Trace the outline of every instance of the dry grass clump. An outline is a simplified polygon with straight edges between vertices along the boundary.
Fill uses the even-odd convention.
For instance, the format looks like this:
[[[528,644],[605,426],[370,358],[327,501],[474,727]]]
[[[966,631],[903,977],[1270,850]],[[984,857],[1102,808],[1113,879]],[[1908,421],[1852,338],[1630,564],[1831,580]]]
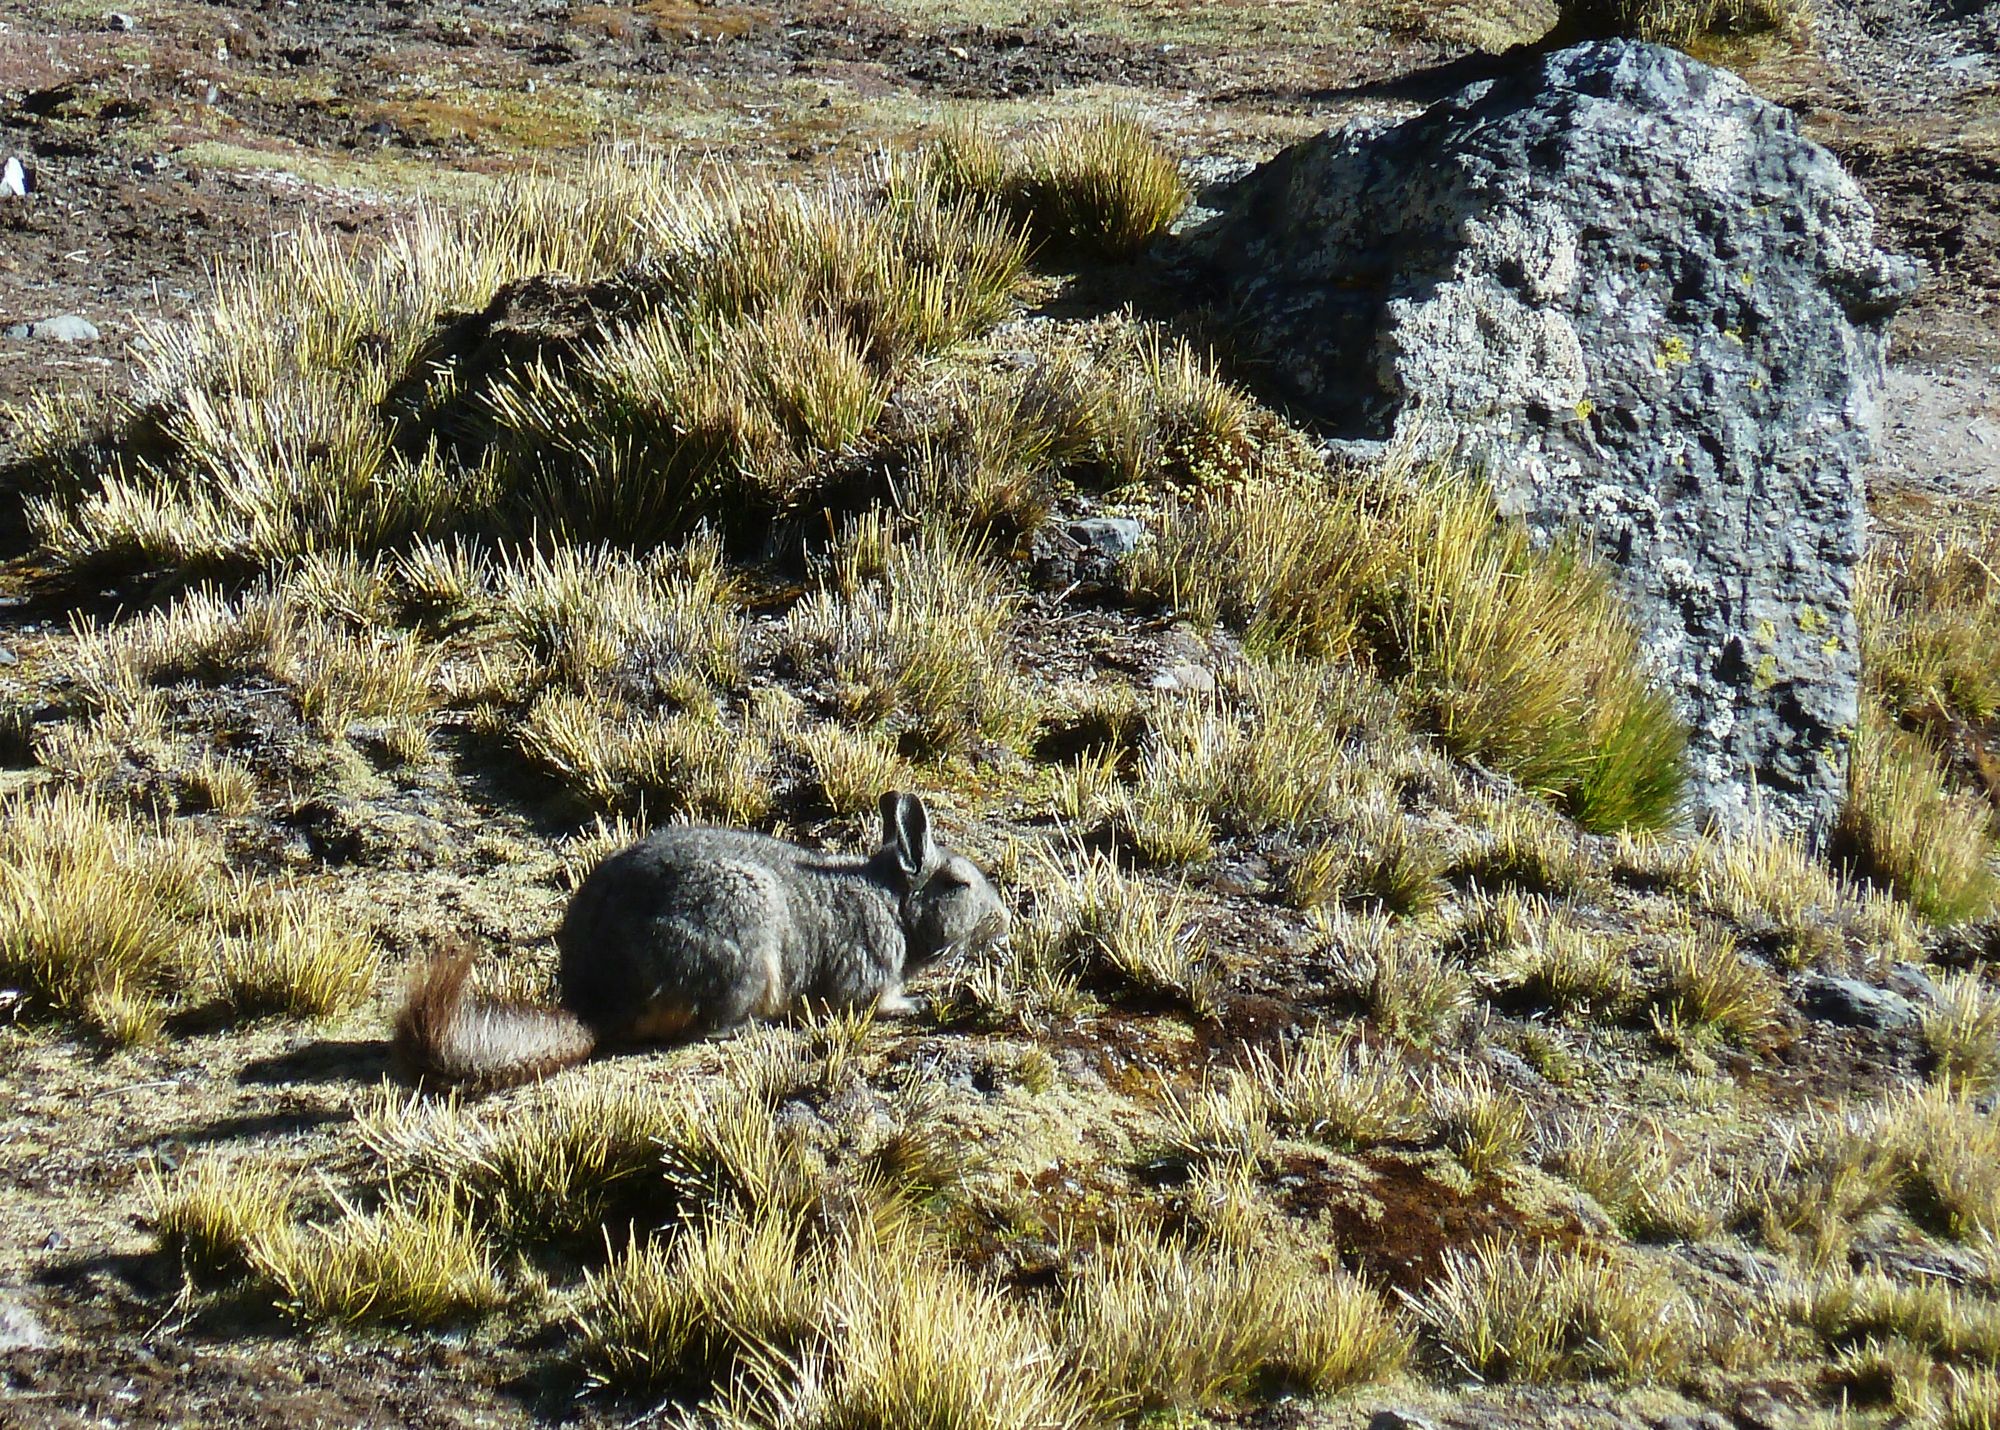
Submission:
[[[592,1379],[625,1389],[703,1391],[726,1382],[760,1357],[794,1355],[810,1337],[820,1317],[824,1266],[807,1249],[803,1222],[777,1214],[753,1218],[720,1214],[683,1228],[669,1241],[632,1241],[600,1271],[588,1276],[575,1314],[577,1356]]]
[[[1754,1040],[1777,1026],[1783,1004],[1783,991],[1769,971],[1739,954],[1732,934],[1691,925],[1670,936],[1660,950],[1654,999],[1657,1014],[1669,1028],[1711,1030],[1739,1040]]]
[[[1065,870],[1051,870],[1064,883],[1039,915],[1050,924],[1046,937],[1056,961],[1073,967],[1088,980],[1107,980],[1143,997],[1166,1000],[1203,1017],[1216,1012],[1222,972],[1211,956],[1207,939],[1193,920],[1190,900],[1182,888],[1163,891],[1121,872],[1110,856],[1100,852],[1084,855]]]
[[[1720,840],[1705,836],[1681,844],[1623,839],[1615,862],[1626,877],[1693,897],[1718,916],[1773,945],[1778,958],[1790,967],[1844,963],[1849,936],[1866,946],[1877,965],[1922,956],[1910,913],[1883,893],[1849,885],[1796,842],[1759,820],[1733,839]]]
[[[1547,1153],[1547,1166],[1592,1196],[1626,1235],[1643,1240],[1704,1240],[1734,1224],[1741,1211],[1742,1179],[1710,1143],[1678,1134],[1654,1118],[1608,1115],[1572,1117],[1558,1126]]]
[[[892,744],[879,734],[851,730],[830,722],[818,724],[793,737],[812,768],[814,778],[824,800],[838,814],[858,814],[876,807],[882,791],[901,787],[908,782],[909,768]]]
[[[1467,915],[1461,937],[1487,953],[1481,975],[1512,995],[1559,1011],[1614,1018],[1628,1010],[1637,988],[1628,945],[1623,939],[1581,926],[1573,917],[1538,900],[1524,900],[1509,891],[1492,900],[1476,903]]]
[[[577,362],[556,367],[536,363],[505,379],[490,395],[504,461],[537,520],[561,539],[646,542],[676,537],[706,519],[742,536],[789,510],[820,476],[874,426],[888,395],[888,378],[869,363],[860,336],[800,294],[769,308],[743,313],[660,308],[591,349]]]
[[[608,548],[564,546],[509,553],[496,572],[494,604],[500,622],[552,681],[578,689],[601,689],[646,702],[683,706],[702,703],[711,690],[736,688],[743,680],[747,638],[737,587],[715,538],[705,535],[639,558]]]
[[[1490,494],[1472,482],[1436,473],[1393,472],[1371,484],[1335,486],[1322,473],[1278,471],[1168,510],[1155,543],[1128,568],[1134,586],[1204,619],[1224,618],[1243,627],[1252,649],[1363,659],[1402,684],[1411,706],[1455,754],[1473,756],[1562,801],[1577,820],[1592,829],[1662,826],[1673,820],[1682,792],[1684,738],[1666,694],[1652,685],[1640,668],[1635,634],[1605,572],[1568,545],[1537,551],[1523,527],[1498,521]]]
[[[636,714],[622,701],[552,689],[538,698],[514,733],[523,754],[589,805],[603,811],[627,811],[639,808],[737,824],[754,823],[768,812],[774,799],[769,777],[769,744],[761,731],[746,718],[739,723],[713,710],[662,715]]]
[[[297,1186],[296,1176],[265,1163],[210,1155],[185,1163],[169,1175],[155,1165],[145,1173],[152,1225],[163,1249],[176,1253],[185,1268],[222,1276],[235,1276],[252,1268],[258,1249],[289,1233]]]
[[[1324,1273],[1238,1250],[1187,1247],[1134,1236],[1102,1250],[1069,1281],[1057,1319],[1057,1337],[1097,1414],[1116,1419],[1154,1410],[1196,1411],[1271,1381],[1319,1394],[1391,1375],[1404,1363],[1411,1340],[1396,1314],[1360,1282],[1342,1272]]]
[[[1565,894],[1577,891],[1591,881],[1596,872],[1571,827],[1549,810],[1530,800],[1496,798],[1482,800],[1472,808],[1473,817],[1485,827],[1481,838],[1452,861],[1450,874],[1478,885],[1488,885],[1535,894]]]
[[[661,1143],[682,1134],[697,1108],[662,1096],[656,1088],[562,1079],[503,1112],[472,1118],[456,1106],[412,1098],[405,1102],[386,1101],[362,1118],[362,1136],[391,1169],[458,1190],[492,1232],[514,1242],[539,1243],[573,1237],[597,1240],[616,1212],[650,1200],[656,1218],[668,1209],[661,1167]]]
[[[577,178],[587,192],[545,179],[518,180],[504,201],[462,217],[427,209],[359,256],[314,230],[248,272],[222,278],[210,307],[148,348],[140,394],[109,415],[132,443],[92,449],[53,433],[39,440],[46,486],[31,515],[46,554],[64,565],[241,570],[317,550],[373,550],[468,528],[647,543],[682,534],[703,518],[740,533],[787,509],[867,437],[900,365],[998,321],[1024,264],[1027,238],[1006,215],[920,187],[843,184],[800,193],[761,192],[729,179],[690,183],[662,177],[653,158],[603,156]],[[605,330],[567,344],[566,358],[533,361],[475,394],[431,346],[445,313],[481,311],[506,283],[554,270],[582,282],[620,275],[594,294]],[[458,445],[447,451],[422,441],[426,424],[442,425]]]
[[[1809,34],[1813,14],[1806,0],[1558,0],[1559,28],[1581,39],[1619,35],[1686,48],[1708,41],[1776,33],[1797,41]]]
[[[1090,256],[1118,261],[1132,258],[1177,217],[1190,197],[1176,163],[1147,128],[1124,116],[1102,115],[1061,121],[1023,148],[1010,148],[976,124],[960,122],[947,127],[919,165],[918,180],[948,195],[967,195],[1021,216],[1039,241],[1071,247]]]
[[[1875,542],[1861,566],[1856,601],[1863,646],[1863,668],[1872,691],[1895,720],[1929,728],[1941,738],[1955,725],[1983,726],[2000,714],[2000,580],[1994,575],[2000,556],[2000,528],[1989,525],[1928,531],[1904,541]]]
[[[1330,902],[1358,903],[1396,914],[1418,914],[1435,906],[1443,896],[1441,880],[1447,861],[1444,845],[1431,831],[1401,811],[1376,807],[1367,810],[1335,839],[1308,850],[1293,869],[1289,886],[1293,901],[1307,910]]]
[[[1430,1092],[1431,1107],[1444,1143],[1475,1178],[1510,1168],[1518,1162],[1532,1140],[1534,1129],[1532,1114],[1522,1098],[1495,1084],[1484,1068],[1461,1068],[1451,1075],[1438,1076]]]
[[[709,1216],[679,1228],[668,1243],[635,1244],[589,1281],[575,1314],[577,1349],[591,1375],[627,1389],[668,1389],[698,1402],[707,1421],[730,1425],[781,1424],[827,1430],[890,1430],[901,1426],[1006,1430],[1063,1430],[1081,1418],[1070,1393],[1056,1382],[1052,1353],[1037,1323],[939,1256],[924,1237],[904,1227],[863,1225],[831,1235],[779,1212]]]
[[[1992,870],[1993,836],[1991,809],[1974,796],[1947,789],[1943,763],[1921,736],[1893,727],[1870,714],[1851,743],[1848,794],[1835,837],[1860,875],[1882,884],[1935,924],[1958,924],[1990,913],[2000,889]]]
[[[375,624],[369,611],[356,617],[309,608],[303,584],[288,580],[281,585],[262,584],[234,599],[211,587],[197,588],[167,608],[113,629],[82,628],[76,659],[84,692],[104,710],[133,709],[146,698],[146,687],[190,679],[216,684],[249,676],[264,676],[289,688],[301,717],[327,736],[339,736],[360,721],[422,722],[437,703],[438,650],[414,635]]]
[[[848,721],[889,734],[929,755],[963,752],[986,740],[1018,746],[1037,722],[1037,701],[1021,679],[1007,642],[1015,607],[992,571],[973,552],[943,540],[924,538],[892,546],[878,579],[824,585],[797,603],[785,622],[781,646],[795,668]]]
[[[359,1006],[373,996],[380,970],[380,957],[372,939],[347,916],[299,896],[257,899],[246,914],[233,916],[234,931],[216,947],[214,976],[225,998],[238,1013],[275,1013],[304,1018],[324,1017]]]
[[[1943,1082],[1975,1092],[1990,1090],[2000,1079],[2000,993],[1975,973],[1954,973],[1940,977],[1940,1001],[1924,1010],[1922,1031],[1933,1060],[1933,1075]]]
[[[1442,1275],[1411,1303],[1417,1318],[1451,1358],[1471,1374],[1490,1381],[1542,1382],[1586,1377],[1641,1381],[1671,1378],[1691,1361],[1700,1340],[1701,1322],[1694,1304],[1658,1269],[1643,1259],[1540,1244],[1530,1249],[1491,1240],[1470,1249],[1447,1251]]]
[[[1168,1162],[1194,1167],[1216,1162],[1254,1167],[1269,1150],[1273,1139],[1266,1096],[1255,1078],[1231,1072],[1220,1079],[1204,1081],[1200,1089],[1183,1097],[1168,1089],[1163,1117],[1161,1150]]]
[[[1395,1048],[1350,1037],[1332,1038],[1316,1034],[1273,1055],[1258,1053],[1251,1070],[1267,1102],[1272,1122],[1285,1131],[1344,1150],[1359,1150],[1382,1142],[1428,1140],[1436,1130],[1430,1102],[1420,1082]]]
[[[1868,1339],[1893,1337],[1943,1359],[2000,1364],[2000,1304],[1942,1281],[1898,1282],[1879,1270],[1865,1270],[1857,1274],[1833,1271],[1804,1285],[1790,1309],[1831,1347],[1854,1344]]]
[[[1295,666],[1252,661],[1231,672],[1217,694],[1158,698],[1147,711],[1131,802],[1140,812],[1185,809],[1235,833],[1246,834],[1367,812],[1371,769],[1364,757],[1401,736],[1392,703],[1368,677],[1322,665]],[[1420,865],[1425,857],[1412,851],[1405,862]]]
[[[198,981],[202,956],[216,932],[210,914],[221,894],[219,850],[161,824],[149,825],[113,812],[91,795],[61,789],[53,794],[21,794],[0,803],[0,978],[45,1008],[79,1018],[113,1042],[143,1041],[157,1035],[169,998]]]
[[[272,1285],[282,1307],[303,1320],[354,1323],[373,1321],[420,1327],[474,1317],[503,1305],[508,1298],[491,1253],[462,1198],[441,1187],[412,1200],[392,1195],[373,1212],[340,1202],[340,1215],[331,1223],[305,1225],[259,1243],[254,1250],[255,1269]]]
[[[1336,921],[1332,935],[1359,972],[1363,993],[1376,1028],[1386,1036],[1421,1045],[1442,1041],[1454,1032],[1473,1003],[1472,982],[1462,967],[1425,941],[1404,934],[1383,920],[1357,916]]]
[[[1250,455],[1251,401],[1219,375],[1213,359],[1198,355],[1188,343],[1148,326],[1124,350],[1113,354],[1116,378],[1106,394],[1098,452],[1109,481],[1130,485],[1167,486],[1198,485],[1240,475]]]
[[[1843,1257],[1857,1228],[1872,1214],[1898,1203],[1922,1224],[1962,1241],[1980,1243],[2000,1233],[2000,1122],[1949,1086],[1932,1086],[1894,1095],[1872,1108],[1810,1119],[1781,1130],[1778,1146],[1747,1200],[1756,1206],[1766,1240],[1821,1267]]]

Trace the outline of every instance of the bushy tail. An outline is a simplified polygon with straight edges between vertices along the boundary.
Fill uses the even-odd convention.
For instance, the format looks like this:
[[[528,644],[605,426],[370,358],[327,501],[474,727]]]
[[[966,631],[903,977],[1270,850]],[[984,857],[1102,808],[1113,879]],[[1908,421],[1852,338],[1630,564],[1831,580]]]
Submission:
[[[590,1057],[596,1040],[590,1029],[569,1011],[493,1002],[472,997],[467,988],[472,969],[472,952],[462,948],[441,952],[416,974],[394,1025],[393,1046],[398,1057],[412,1073],[444,1081],[492,1088],[535,1080]]]

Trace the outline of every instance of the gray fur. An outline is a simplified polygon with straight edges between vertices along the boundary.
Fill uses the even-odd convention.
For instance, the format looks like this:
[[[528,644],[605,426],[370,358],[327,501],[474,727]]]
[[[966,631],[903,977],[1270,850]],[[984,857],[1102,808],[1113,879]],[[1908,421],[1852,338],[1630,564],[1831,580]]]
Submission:
[[[698,827],[667,828],[605,860],[577,889],[558,935],[562,1004],[603,1042],[713,1033],[805,1005],[902,1011],[904,978],[953,951],[992,943],[1009,927],[1007,911],[990,882],[971,861],[935,843],[922,800],[892,791],[882,797],[884,844],[867,857],[829,855],[747,831]]]

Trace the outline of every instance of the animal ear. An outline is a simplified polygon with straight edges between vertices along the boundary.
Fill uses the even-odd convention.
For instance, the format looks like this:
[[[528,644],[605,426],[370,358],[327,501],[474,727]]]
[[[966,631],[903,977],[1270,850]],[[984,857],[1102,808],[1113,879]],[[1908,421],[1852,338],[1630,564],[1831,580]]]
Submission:
[[[935,852],[927,809],[918,796],[891,791],[882,796],[881,807],[884,820],[884,840],[895,848],[898,865],[905,874],[913,876],[934,860]]]

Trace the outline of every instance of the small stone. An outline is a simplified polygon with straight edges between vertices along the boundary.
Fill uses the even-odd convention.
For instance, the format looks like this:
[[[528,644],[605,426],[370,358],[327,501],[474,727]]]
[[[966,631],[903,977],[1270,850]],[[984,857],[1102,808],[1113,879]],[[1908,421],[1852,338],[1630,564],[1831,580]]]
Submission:
[[[0,197],[11,198],[26,198],[32,187],[31,178],[21,158],[11,154],[0,167]]]
[[[12,649],[0,644],[0,667],[10,667],[18,663],[18,657]]]
[[[1800,1005],[1809,1017],[1843,1026],[1889,1029],[1913,1027],[1919,1022],[1919,1014],[1910,1001],[1899,994],[1855,979],[1816,973],[1806,983]]]
[[[0,1352],[43,1348],[51,1343],[40,1320],[25,1303],[6,1293],[0,1293]]]
[[[1916,965],[1906,962],[1898,962],[1892,968],[1887,984],[1890,989],[1914,1002],[1935,1006],[1942,1001],[1942,992],[1930,974]]]
[[[1436,1430],[1435,1422],[1412,1411],[1390,1408],[1376,1412],[1368,1423],[1368,1430]]]
[[[80,316],[68,314],[32,322],[13,325],[6,330],[5,336],[12,338],[66,342],[95,342],[101,337],[96,326]]]
[[[1189,664],[1176,664],[1166,668],[1154,676],[1151,685],[1153,689],[1165,692],[1202,693],[1213,691],[1216,684],[1213,672],[1205,667]]]
[[[1118,517],[1092,517],[1071,522],[1066,529],[1068,535],[1080,545],[1110,559],[1122,559],[1136,551],[1147,530],[1139,519]]]
[[[105,24],[108,29],[120,32],[129,32],[134,30],[139,26],[136,18],[126,12],[112,11],[105,16]]]

